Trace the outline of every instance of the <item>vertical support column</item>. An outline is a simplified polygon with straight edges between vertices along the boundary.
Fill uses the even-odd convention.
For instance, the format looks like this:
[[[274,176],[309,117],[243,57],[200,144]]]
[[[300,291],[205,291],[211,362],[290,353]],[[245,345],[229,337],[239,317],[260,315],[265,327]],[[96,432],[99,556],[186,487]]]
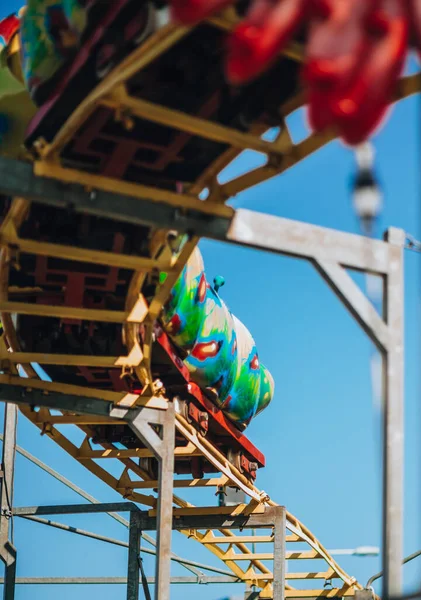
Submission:
[[[3,596],[3,600],[14,600],[15,594],[16,566],[16,550],[10,540],[10,522],[12,515],[15,458],[17,417],[18,412],[17,405],[6,403],[4,417],[4,433],[2,457],[1,502],[0,525],[0,557],[5,566],[5,576]]]
[[[156,569],[156,579],[155,596],[156,600],[169,600],[170,596],[170,581],[172,524],[173,514],[173,488],[174,466],[175,431],[175,408],[173,402],[169,402],[165,415],[163,429],[163,439],[162,450],[159,463],[159,491],[157,513],[157,546]]]
[[[139,518],[139,514],[135,511],[130,512],[129,539],[128,564],[127,593],[127,600],[139,600],[139,590],[140,581],[139,560],[141,532]]]
[[[403,251],[405,240],[405,232],[391,227],[385,236],[390,245],[389,254],[389,270],[386,278],[384,310],[389,333],[388,350],[385,356],[384,379],[383,468],[383,566],[384,574],[382,596],[384,600],[401,596],[402,592],[403,528],[404,452],[404,302]]]
[[[273,573],[273,600],[285,600],[286,562],[286,511],[285,507],[281,506],[276,508],[276,514],[274,522],[274,550]]]

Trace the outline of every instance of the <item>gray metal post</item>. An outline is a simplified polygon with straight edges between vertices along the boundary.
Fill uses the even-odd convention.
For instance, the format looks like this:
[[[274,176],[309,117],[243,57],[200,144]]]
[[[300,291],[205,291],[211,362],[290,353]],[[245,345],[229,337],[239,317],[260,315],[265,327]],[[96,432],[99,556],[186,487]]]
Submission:
[[[5,403],[4,424],[4,441],[2,455],[1,501],[0,526],[0,557],[5,566],[5,581],[3,593],[4,600],[14,600],[15,594],[16,570],[16,550],[10,540],[10,525],[12,514],[16,442],[17,414],[17,405]]]
[[[140,582],[139,561],[141,531],[138,512],[130,512],[129,540],[128,563],[127,594],[127,600],[139,600],[139,586]]]
[[[285,507],[281,506],[276,508],[276,515],[274,521],[274,550],[273,573],[273,600],[285,600],[285,584],[286,562],[286,511]]]
[[[156,581],[155,596],[156,600],[169,600],[170,596],[170,566],[173,511],[173,488],[174,466],[175,428],[175,408],[173,402],[169,402],[168,408],[165,413],[165,417],[163,429],[163,438],[162,451],[159,463],[159,490],[157,516],[157,549],[156,572]]]
[[[384,310],[389,333],[388,351],[385,355],[384,390],[384,419],[383,442],[384,459],[383,474],[383,563],[384,575],[382,596],[384,600],[401,596],[402,592],[403,528],[403,487],[404,459],[404,306],[403,291],[404,287],[403,268],[403,251],[405,240],[405,232],[392,228],[387,231],[386,238],[390,245],[388,274],[386,278]]]

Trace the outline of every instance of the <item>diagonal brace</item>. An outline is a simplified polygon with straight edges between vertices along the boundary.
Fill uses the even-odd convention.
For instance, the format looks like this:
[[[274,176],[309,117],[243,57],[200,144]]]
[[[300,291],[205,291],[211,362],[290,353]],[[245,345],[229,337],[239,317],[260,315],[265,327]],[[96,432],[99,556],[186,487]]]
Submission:
[[[340,299],[351,314],[381,352],[387,352],[389,344],[389,334],[387,325],[379,315],[369,300],[342,266],[335,262],[324,260],[314,259],[313,264],[326,282]]]

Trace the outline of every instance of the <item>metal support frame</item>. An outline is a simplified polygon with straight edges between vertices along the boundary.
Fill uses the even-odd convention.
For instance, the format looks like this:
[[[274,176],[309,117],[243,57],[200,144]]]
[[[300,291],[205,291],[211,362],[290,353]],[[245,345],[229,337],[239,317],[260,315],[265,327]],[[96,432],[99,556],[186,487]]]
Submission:
[[[16,445],[17,429],[17,422],[18,410],[16,405],[12,404],[6,404],[4,416],[4,439],[2,455],[1,501],[0,526],[0,557],[5,567],[5,582],[3,592],[3,600],[14,600],[15,596],[16,564],[17,556],[17,552],[10,535],[11,525],[13,517],[12,509],[13,503],[14,481],[14,472]]]
[[[157,600],[164,600],[170,597],[170,561],[172,530],[173,481],[174,477],[175,420],[175,410],[174,403],[170,402],[164,418],[163,432],[162,437],[162,450],[159,457],[159,486],[157,526],[157,543],[156,578],[157,583],[156,588],[156,596]]]
[[[178,531],[189,529],[194,530],[199,529],[265,529],[278,527],[279,536],[285,513],[285,507],[279,506],[260,507],[254,512],[246,508],[246,504],[228,507],[198,507],[174,508],[171,512],[171,530]],[[136,514],[138,520],[137,525],[141,531],[156,531],[158,524],[158,516],[155,511],[143,511],[135,504],[131,502],[109,502],[111,503],[58,505],[17,507],[13,508],[13,515],[19,517],[47,515],[84,514],[99,514],[113,512],[127,512]]]
[[[175,198],[140,198],[134,194],[120,195],[110,188],[106,180],[97,177],[94,191],[65,179],[60,182],[61,170],[54,178],[35,175],[32,166],[16,161],[0,159],[0,192],[13,196],[22,196],[42,204],[61,207],[126,222],[174,228],[182,232],[308,260],[313,264],[382,354],[384,366],[384,484],[383,507],[383,568],[385,572],[383,594],[385,598],[400,595],[402,586],[401,576],[403,515],[403,415],[404,399],[403,376],[403,260],[404,232],[391,228],[385,242],[242,209],[235,211],[228,207],[207,202],[193,202],[180,195],[178,206]],[[72,397],[68,395],[64,403],[72,410],[122,418],[128,421],[148,447],[152,446],[161,466],[160,472],[163,495],[158,511],[163,527],[167,527],[170,491],[165,485],[165,474],[171,471],[169,455],[165,453],[165,447],[172,447],[171,435],[160,438],[128,409],[114,408],[112,404],[90,398]],[[347,268],[379,275],[384,281],[384,316],[380,316],[346,271]],[[21,388],[15,395],[11,386],[0,385],[0,400],[52,407],[61,409],[65,406],[52,395],[46,397],[38,390],[32,390],[22,398]],[[168,567],[160,571],[165,574],[162,590],[169,588]],[[8,242],[0,238],[0,246]],[[169,551],[162,542],[165,555]],[[147,413],[143,411],[143,416],[147,422]]]
[[[279,510],[277,510],[274,518],[274,551],[273,574],[273,596],[274,600],[285,600],[286,564],[286,539],[285,535],[286,529],[286,511],[284,507],[279,507]]]
[[[128,581],[126,577],[16,577],[16,585],[108,585],[127,585]],[[212,576],[203,575],[199,576],[176,576],[171,578],[171,585],[188,585],[197,584],[202,585],[215,584],[220,585],[241,583],[241,580],[235,578],[230,576]],[[147,577],[146,579],[148,584],[155,585],[156,581],[155,577]],[[255,592],[256,595],[249,600],[254,600],[258,598],[259,592]],[[4,585],[4,578],[0,578],[0,585]]]
[[[388,326],[389,342],[387,349],[383,354],[385,366],[385,389],[383,450],[384,454],[383,501],[383,564],[384,574],[383,595],[385,599],[399,597],[402,593],[403,536],[404,480],[404,359],[403,268],[403,247],[405,240],[404,233],[393,229],[386,234],[390,247],[390,262],[384,297],[385,302],[385,315]]]
[[[385,574],[383,585],[383,598],[399,597],[402,591],[403,527],[404,413],[404,300],[403,257],[405,234],[401,229],[389,228],[385,241],[376,240],[245,210],[241,210],[236,213],[228,233],[229,241],[311,261],[334,292],[380,351],[383,359],[384,400],[383,407],[384,420],[383,431],[383,566]],[[384,313],[381,317],[347,272],[346,268],[370,273],[380,276],[384,283]]]
[[[15,450],[29,461],[37,466],[89,502],[95,504],[99,504],[100,502],[81,488],[44,463],[24,449],[17,445]],[[56,528],[118,545],[128,547],[127,543],[104,536],[100,536],[94,533],[81,530],[78,528],[68,526],[34,517],[27,517],[28,520],[37,521]],[[204,569],[225,575],[230,576],[230,573],[226,570],[183,558],[172,552],[171,560],[179,563],[192,573],[199,577],[203,576],[203,572],[199,569]],[[130,524],[126,519],[115,513],[109,513],[109,516],[128,529]],[[152,546],[156,547],[156,540],[143,532],[141,537]],[[156,550],[148,547],[142,547],[141,551],[148,554],[156,555]],[[5,438],[0,433],[0,442]]]
[[[157,513],[158,517],[156,563],[156,578],[155,599],[162,600],[169,598],[170,582],[171,543],[174,464],[175,430],[175,410],[172,402],[168,403],[166,411],[141,407],[129,409],[113,408],[112,404],[92,398],[63,396],[60,407],[71,406],[76,402],[82,413],[96,414],[100,412],[105,415],[125,417],[132,429],[143,443],[154,453],[159,462],[158,503]],[[138,556],[142,529],[138,527],[137,516],[131,517],[129,529],[130,533],[127,600],[137,600],[139,589],[139,571]],[[13,396],[18,391],[12,386],[5,385],[0,391],[0,395],[6,403],[6,416],[3,451],[9,457],[9,433],[13,425],[10,421],[12,413],[17,415],[17,405],[8,403],[12,401],[19,402],[17,396],[7,398],[1,395],[8,389]],[[45,403],[38,395],[39,390],[21,391],[22,401],[32,405]],[[80,512],[97,512],[98,504],[94,504],[87,507],[81,506]],[[154,424],[162,427],[162,438],[153,429]],[[13,454],[17,439],[12,436],[10,445],[13,441]],[[13,600],[13,596],[5,596],[5,600]],[[8,524],[4,531],[8,535]],[[34,392],[37,397],[30,399]],[[15,571],[11,572],[10,579]],[[52,404],[56,406],[53,398]],[[14,562],[10,562],[12,568]],[[2,557],[6,564],[6,559]]]
[[[112,503],[17,507],[13,509],[14,516],[25,518],[37,518],[41,515],[74,514],[95,514],[115,512],[130,512],[130,523],[128,565],[128,578],[19,578],[15,584],[42,584],[46,583],[63,584],[120,584],[127,583],[127,600],[137,600],[139,595],[139,561],[141,531],[160,531],[162,521],[159,514],[153,514],[149,511],[141,511],[135,504],[128,502],[116,502]],[[205,528],[226,529],[263,529],[274,528],[274,560],[273,600],[285,600],[286,520],[286,509],[282,506],[267,507],[254,513],[238,510],[241,506],[227,507],[215,513],[214,507],[209,508],[171,509],[168,515],[170,532],[174,530],[193,530]],[[163,578],[164,584],[215,583],[240,583],[239,579],[232,576],[202,576],[195,577],[180,577],[170,578],[168,582]],[[148,583],[154,583],[158,587],[162,573],[157,570],[157,577],[148,579]],[[162,599],[169,600],[169,587],[164,589],[161,584]],[[258,597],[257,592],[253,592],[251,597]],[[115,539],[111,543],[119,543]]]

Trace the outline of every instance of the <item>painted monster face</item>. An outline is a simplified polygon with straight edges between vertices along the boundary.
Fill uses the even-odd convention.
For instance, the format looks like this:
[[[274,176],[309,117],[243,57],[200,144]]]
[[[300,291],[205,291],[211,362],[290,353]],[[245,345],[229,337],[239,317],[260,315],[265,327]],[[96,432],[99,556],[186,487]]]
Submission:
[[[189,370],[193,381],[206,388],[211,388],[220,397],[224,397],[234,381],[236,371],[235,367],[237,351],[237,344],[233,318],[226,306],[212,289],[207,287],[204,311],[205,317],[199,330],[198,336],[189,356],[185,359],[185,363]]]
[[[165,308],[162,316],[162,320],[165,330],[171,337],[175,344],[186,350],[190,350],[193,346],[198,336],[201,324],[205,316],[204,305],[206,295],[207,283],[205,278],[203,261],[201,256],[199,250],[195,250],[190,259],[184,268],[181,275],[172,290],[170,298]]]
[[[200,252],[196,249],[173,289],[162,318],[165,329],[174,342],[189,353],[184,362],[189,370],[191,379],[203,389],[211,389],[216,396],[216,402],[231,420],[238,423],[248,424],[252,418],[269,404],[273,394],[273,380],[265,367],[260,364],[255,343],[249,331],[229,310],[219,296],[208,284],[203,269],[203,263]]]
[[[221,406],[225,413],[233,420],[242,423],[247,423],[252,419],[256,412],[257,408],[260,383],[260,367],[255,344],[253,339],[250,333],[242,323],[234,316],[235,329],[238,345],[237,353],[238,351],[236,374],[232,385],[226,397],[224,398]]]

